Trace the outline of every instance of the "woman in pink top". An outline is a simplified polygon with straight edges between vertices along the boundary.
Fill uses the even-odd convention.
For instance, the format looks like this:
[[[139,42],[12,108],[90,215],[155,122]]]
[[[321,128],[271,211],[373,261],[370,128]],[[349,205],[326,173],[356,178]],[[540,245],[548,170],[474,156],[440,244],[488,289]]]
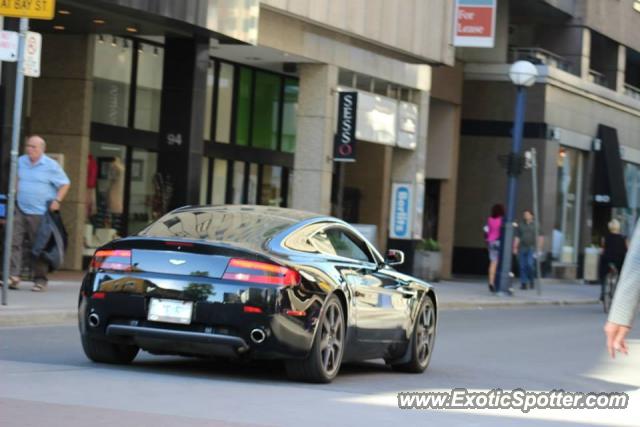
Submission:
[[[489,281],[488,285],[491,292],[495,292],[495,277],[499,255],[500,247],[500,240],[502,223],[504,215],[504,208],[502,204],[495,204],[491,210],[491,215],[488,219],[485,227],[487,244],[489,253]]]

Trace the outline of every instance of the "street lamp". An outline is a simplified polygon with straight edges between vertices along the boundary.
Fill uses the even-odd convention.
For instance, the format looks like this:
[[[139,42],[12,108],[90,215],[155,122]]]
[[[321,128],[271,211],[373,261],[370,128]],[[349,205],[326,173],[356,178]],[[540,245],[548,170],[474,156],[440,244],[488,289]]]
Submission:
[[[526,88],[533,85],[538,74],[536,66],[527,61],[516,61],[509,70],[509,77],[517,88],[512,146],[507,165],[508,184],[507,195],[507,207],[503,223],[500,265],[497,286],[498,295],[511,295],[509,289],[514,229],[513,224],[515,217],[515,208],[517,196],[517,185],[522,166],[522,159],[520,154],[522,145],[526,98]]]

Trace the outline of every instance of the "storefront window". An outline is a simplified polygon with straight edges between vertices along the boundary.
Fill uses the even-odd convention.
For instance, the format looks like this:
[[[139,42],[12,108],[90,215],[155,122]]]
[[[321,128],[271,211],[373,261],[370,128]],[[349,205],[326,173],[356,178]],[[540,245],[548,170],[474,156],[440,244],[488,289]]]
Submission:
[[[93,94],[92,121],[115,126],[127,126],[128,122],[132,61],[132,44],[130,40],[118,37],[105,35],[95,36],[95,46],[93,70]]]
[[[282,151],[291,153],[295,153],[296,139],[297,114],[298,98],[299,89],[297,80],[290,79],[286,79],[285,82],[282,135]]]
[[[130,176],[131,176],[128,210],[128,235],[136,234],[144,228],[155,219],[153,208],[154,200],[159,197],[163,197],[164,188],[160,188],[154,182],[154,178],[156,174],[157,160],[157,153],[146,151],[148,150],[134,149],[132,155]]]
[[[235,161],[233,167],[232,200],[233,204],[242,204],[243,202],[244,179],[244,175],[245,163],[240,161]]]
[[[637,221],[640,216],[640,166],[626,162],[624,171],[625,175],[625,180],[628,202],[628,208],[617,208],[613,210],[613,217],[617,219],[621,222],[622,228],[621,233],[629,237],[632,236]]]
[[[206,86],[205,103],[204,114],[203,121],[204,119],[203,138],[205,140],[211,140],[212,110],[215,79],[215,65],[213,61],[209,61],[207,73]]]
[[[126,164],[126,147],[122,146],[97,142],[92,142],[90,146],[90,153],[88,161],[88,172],[87,187],[86,210],[89,221],[85,226],[84,241],[87,251],[84,255],[92,255],[92,251],[96,248],[115,238],[124,236],[125,228],[123,215],[124,211],[124,200]]]
[[[199,198],[199,205],[207,205],[207,195],[209,179],[209,158],[203,156],[202,160],[201,169],[200,191]]]
[[[258,168],[259,170],[258,164],[253,163],[249,165],[249,171],[247,187],[247,204],[257,204],[258,184]]]
[[[579,221],[580,214],[579,205],[582,190],[581,186],[582,174],[582,156],[579,150],[562,147],[558,151],[557,164],[557,195],[555,224],[552,239],[552,252],[555,259],[564,263],[573,263],[577,262],[578,251]]]
[[[278,206],[283,206],[282,193],[282,167],[276,166],[264,165],[261,182],[260,195],[260,201],[262,205]]]
[[[230,143],[231,118],[233,91],[234,68],[231,64],[221,63],[220,66],[220,74],[218,84],[218,90],[216,130],[216,142],[223,143]]]
[[[236,145],[247,146],[249,142],[250,112],[251,102],[252,78],[252,71],[247,68],[241,68],[240,72],[238,94],[236,114]]]
[[[256,71],[256,78],[255,99],[253,107],[253,128],[252,143],[253,147],[275,150],[277,149],[278,139],[279,110],[281,86],[281,77],[270,73]]]
[[[159,131],[160,113],[163,74],[164,50],[162,47],[140,42],[138,50],[138,61],[136,83],[135,116],[134,125],[136,129],[146,130],[155,132]]]
[[[211,203],[214,205],[220,205],[225,204],[226,200],[227,177],[228,171],[228,160],[215,159],[214,162],[213,177],[213,181],[211,197]]]

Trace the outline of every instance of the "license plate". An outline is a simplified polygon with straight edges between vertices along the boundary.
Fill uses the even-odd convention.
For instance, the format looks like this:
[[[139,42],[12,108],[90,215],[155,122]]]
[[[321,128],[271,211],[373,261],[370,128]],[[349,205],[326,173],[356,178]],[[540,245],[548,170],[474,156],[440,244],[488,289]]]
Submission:
[[[190,324],[192,317],[193,303],[194,302],[151,298],[147,318],[151,321],[184,324]]]

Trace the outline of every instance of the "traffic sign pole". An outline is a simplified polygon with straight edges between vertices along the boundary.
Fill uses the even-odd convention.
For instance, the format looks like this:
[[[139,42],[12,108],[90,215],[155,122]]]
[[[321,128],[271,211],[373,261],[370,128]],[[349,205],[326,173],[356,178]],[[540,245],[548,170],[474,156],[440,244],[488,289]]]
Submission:
[[[16,75],[12,135],[10,174],[8,193],[7,212],[5,231],[5,236],[3,258],[3,268],[2,305],[7,305],[7,289],[9,284],[10,268],[11,246],[13,231],[16,193],[17,171],[17,165],[22,112],[24,81],[24,73],[23,68],[25,48],[25,37],[28,30],[28,18],[20,18],[20,24],[18,56]]]

